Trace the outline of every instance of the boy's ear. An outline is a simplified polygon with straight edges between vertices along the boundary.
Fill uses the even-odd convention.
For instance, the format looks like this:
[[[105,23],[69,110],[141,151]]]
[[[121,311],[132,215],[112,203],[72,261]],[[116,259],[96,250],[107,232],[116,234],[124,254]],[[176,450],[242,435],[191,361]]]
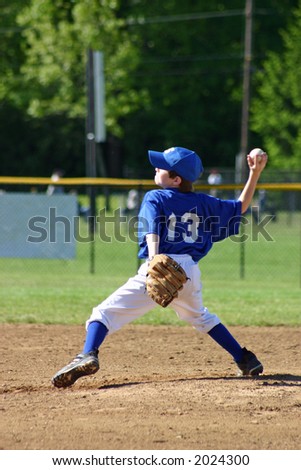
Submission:
[[[182,178],[181,177],[177,175],[174,179],[173,181],[176,186],[180,186],[181,182],[182,182]]]

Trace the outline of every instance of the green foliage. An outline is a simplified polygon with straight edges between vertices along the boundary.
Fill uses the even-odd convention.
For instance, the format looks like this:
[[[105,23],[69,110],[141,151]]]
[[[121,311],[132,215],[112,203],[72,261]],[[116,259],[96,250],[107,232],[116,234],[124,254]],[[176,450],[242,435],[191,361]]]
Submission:
[[[20,72],[20,67],[24,60],[21,38],[21,29],[16,22],[16,17],[19,11],[28,4],[30,0],[17,0],[13,2],[6,2],[4,6],[1,4],[0,27],[0,55],[1,59],[0,64],[0,72],[1,76],[0,87],[0,100],[5,99],[15,88],[17,89],[19,81],[16,77],[18,77]]]
[[[48,174],[49,153],[54,153],[62,168],[68,169],[68,177],[84,172],[84,132],[86,112],[86,66],[88,48],[104,52],[107,142],[104,151],[108,167],[135,169],[142,176],[146,176],[147,170],[140,160],[148,148],[166,148],[172,145],[181,145],[194,148],[203,156],[205,166],[234,166],[240,143],[240,132],[245,18],[242,0],[221,1],[167,0],[127,0],[18,0],[11,2],[5,0],[0,21],[1,82],[0,87],[0,118],[5,124],[8,111],[11,128],[18,128],[22,119],[21,129],[28,129],[28,139],[24,138],[17,151],[5,126],[0,128],[0,150],[1,168],[4,173],[17,167],[20,173],[28,175],[31,168],[40,168],[40,162],[46,163],[39,174]],[[252,68],[260,72],[252,81],[252,97],[263,105],[254,105],[254,122],[250,138],[250,146],[257,146],[262,140],[277,165],[297,166],[299,146],[299,102],[298,77],[294,78],[293,65],[299,63],[299,21],[297,16],[295,28],[285,29],[292,9],[298,5],[298,0],[264,0],[255,5]],[[289,57],[279,59],[282,46],[279,28],[284,30]],[[49,123],[58,120],[52,145],[47,138]],[[59,130],[69,143],[65,146],[56,145]],[[268,83],[257,88],[257,83],[262,81],[261,74],[263,62]],[[293,71],[288,78],[280,81],[284,62],[286,68]],[[79,141],[78,123],[82,125],[82,145],[72,144]],[[83,164],[70,167],[70,147],[73,159]],[[37,130],[33,140],[30,132],[31,127]],[[278,156],[284,153],[287,157],[283,163]],[[34,139],[40,151],[31,145]],[[14,113],[19,109],[19,119]],[[13,168],[8,160],[16,163]]]
[[[105,60],[107,129],[115,135],[122,135],[122,130],[118,122],[144,101],[145,91],[137,94],[131,87],[131,74],[137,67],[137,52],[131,39],[124,28],[124,20],[118,18],[119,1],[105,1],[101,2],[82,0],[78,2],[62,0],[46,0],[42,2],[38,0],[32,0],[29,6],[21,11],[18,17],[18,22],[23,29],[25,61],[22,67],[22,91],[23,105],[31,116],[40,117],[51,114],[64,114],[72,118],[86,116],[86,90],[85,75],[88,49],[99,50],[104,53]],[[11,98],[17,101],[20,95],[20,90],[18,95]]]
[[[242,16],[207,18],[208,3],[196,4],[192,1],[181,3],[173,1],[165,2],[144,2],[143,21],[135,26],[141,42],[141,65],[136,80],[136,87],[144,86],[151,90],[151,98],[146,114],[142,108],[125,122],[127,139],[125,145],[130,155],[135,158],[131,150],[135,146],[140,155],[147,148],[166,148],[180,142],[183,146],[195,148],[209,162],[218,157],[224,164],[231,162],[238,147],[237,140],[239,129],[239,102],[233,101],[231,94],[233,89],[241,86],[241,59],[242,49],[241,36],[243,21]],[[210,10],[222,13],[225,6],[218,2],[210,2]],[[232,2],[233,9],[240,2]],[[150,133],[143,133],[143,129],[150,129]],[[232,139],[225,138],[225,134],[231,135]],[[230,42],[224,39],[231,37]]]
[[[256,77],[258,85],[258,96],[254,99],[252,109],[252,129],[261,134],[264,146],[271,156],[270,165],[277,168],[299,169],[301,160],[301,92],[300,88],[301,70],[298,65],[301,60],[301,2],[299,8],[294,11],[294,16],[286,30],[282,32],[283,40],[283,53],[271,52]]]

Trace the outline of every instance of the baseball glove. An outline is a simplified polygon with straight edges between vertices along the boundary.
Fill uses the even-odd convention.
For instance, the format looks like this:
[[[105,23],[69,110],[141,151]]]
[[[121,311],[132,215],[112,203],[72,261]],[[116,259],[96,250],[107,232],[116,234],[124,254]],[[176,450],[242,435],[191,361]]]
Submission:
[[[164,254],[158,254],[153,257],[149,264],[146,280],[146,289],[149,296],[157,303],[163,307],[167,307],[174,298],[178,297],[178,292],[181,290],[188,279],[184,270],[175,260]]]

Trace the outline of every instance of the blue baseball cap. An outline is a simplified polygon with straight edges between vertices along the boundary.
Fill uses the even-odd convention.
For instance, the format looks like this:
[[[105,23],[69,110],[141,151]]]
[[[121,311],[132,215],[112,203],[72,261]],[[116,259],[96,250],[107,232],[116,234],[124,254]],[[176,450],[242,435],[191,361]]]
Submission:
[[[161,152],[150,150],[148,152],[149,160],[153,167],[157,168],[171,171],[175,171],[178,175],[191,182],[196,181],[200,176],[203,171],[203,167],[202,162],[200,158],[195,152],[182,147],[173,147]]]

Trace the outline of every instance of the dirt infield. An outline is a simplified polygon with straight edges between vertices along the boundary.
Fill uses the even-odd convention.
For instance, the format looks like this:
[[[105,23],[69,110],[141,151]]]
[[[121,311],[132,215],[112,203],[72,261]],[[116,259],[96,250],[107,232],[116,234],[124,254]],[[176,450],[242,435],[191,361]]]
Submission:
[[[108,338],[101,349],[101,369],[96,375],[81,379],[70,389],[55,389],[50,382],[51,376],[80,350],[84,339],[84,326],[7,325],[3,323],[0,327],[1,344],[0,367],[0,449],[79,449],[121,449],[169,449],[251,449],[301,449],[301,328],[267,327],[261,328],[230,328],[242,344],[255,351],[264,364],[266,372],[257,379],[236,377],[236,368],[230,356],[217,346],[210,337],[201,335],[189,327],[149,326],[131,325]]]

